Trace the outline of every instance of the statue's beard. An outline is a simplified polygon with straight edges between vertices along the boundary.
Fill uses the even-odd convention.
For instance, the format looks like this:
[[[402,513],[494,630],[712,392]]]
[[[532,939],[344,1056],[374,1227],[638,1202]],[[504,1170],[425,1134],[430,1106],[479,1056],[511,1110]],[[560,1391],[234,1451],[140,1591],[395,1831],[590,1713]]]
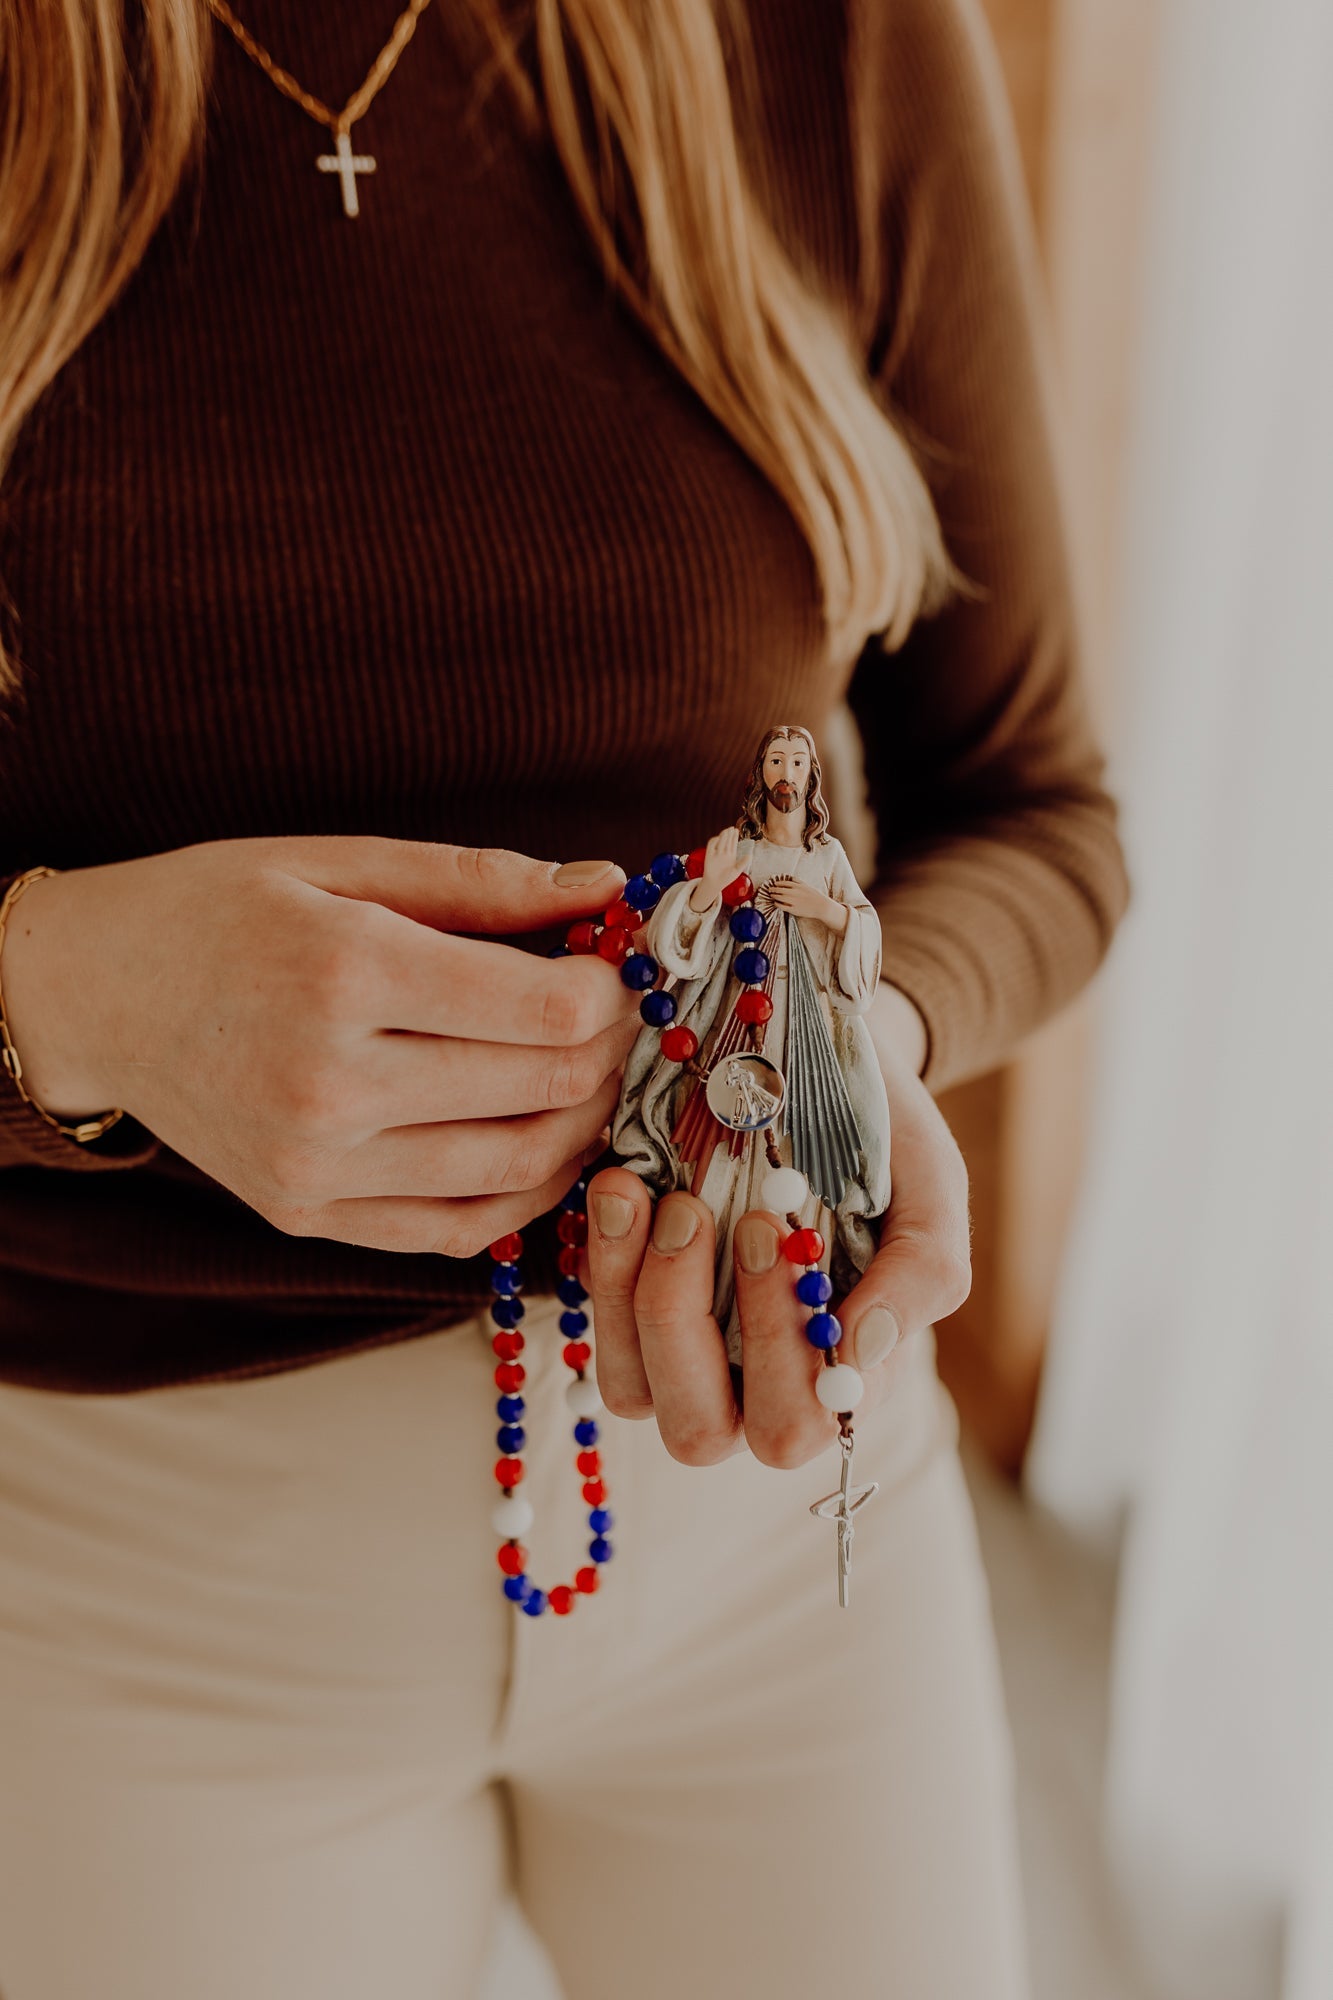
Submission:
[[[788,781],[783,780],[773,787],[765,786],[765,796],[768,803],[781,814],[789,814],[803,804],[803,795]]]

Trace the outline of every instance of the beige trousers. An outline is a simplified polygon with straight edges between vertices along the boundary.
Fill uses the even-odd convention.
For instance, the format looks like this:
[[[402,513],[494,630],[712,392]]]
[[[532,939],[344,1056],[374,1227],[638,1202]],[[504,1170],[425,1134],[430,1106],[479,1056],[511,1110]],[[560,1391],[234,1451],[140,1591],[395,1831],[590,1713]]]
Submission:
[[[482,1321],[265,1378],[90,1398],[0,1385],[0,1992],[6,2000],[468,2000],[484,1962],[498,1901],[512,1884],[572,2000],[729,2000],[1018,2000],[1025,1992],[1007,1733],[975,1532],[929,1333],[894,1357],[894,1395],[858,1426],[857,1475],[882,1487],[858,1518],[849,1611],[836,1606],[835,1529],[807,1507],[837,1483],[837,1448],[795,1473],[767,1469],[746,1453],[710,1470],[676,1464],[652,1423],[602,1422],[615,1551],[600,1591],[566,1618],[527,1619],[502,1598],[489,1515],[495,1500],[490,1329]],[[528,1315],[528,1491],[539,1513],[528,1544],[539,1583],[570,1579],[587,1546],[553,1313],[543,1300]]]

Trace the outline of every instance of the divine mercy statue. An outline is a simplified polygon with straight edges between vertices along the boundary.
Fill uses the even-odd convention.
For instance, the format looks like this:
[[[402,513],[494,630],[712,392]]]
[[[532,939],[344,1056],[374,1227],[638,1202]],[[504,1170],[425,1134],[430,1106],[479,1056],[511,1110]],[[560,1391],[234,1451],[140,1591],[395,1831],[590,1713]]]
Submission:
[[[830,1276],[839,1295],[850,1290],[875,1253],[879,1220],[890,1199],[890,1125],[883,1078],[865,1020],[880,978],[881,936],[878,916],[860,888],[840,842],[830,834],[815,743],[806,729],[786,724],[768,729],[758,748],[738,822],[711,837],[686,878],[665,889],[645,926],[645,948],[674,982],[675,1026],[691,1030],[697,1053],[685,1062],[668,1057],[656,1027],[644,1026],[627,1061],[612,1137],[613,1150],[657,1195],[686,1188],[701,1198],[716,1218],[718,1252],[714,1307],[733,1367],[741,1360],[731,1241],[736,1221],[752,1208],[773,1208],[776,1188],[788,1223],[818,1228],[831,1252]]]

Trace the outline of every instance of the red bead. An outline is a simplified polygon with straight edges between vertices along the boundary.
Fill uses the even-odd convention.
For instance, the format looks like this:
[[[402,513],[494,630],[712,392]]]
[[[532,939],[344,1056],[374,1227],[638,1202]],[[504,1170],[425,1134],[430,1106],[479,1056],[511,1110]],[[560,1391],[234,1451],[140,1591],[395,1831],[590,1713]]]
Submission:
[[[586,1368],[591,1356],[591,1349],[588,1343],[580,1340],[567,1343],[563,1349],[563,1358],[567,1366],[576,1371]]]
[[[575,1587],[582,1594],[592,1594],[596,1592],[600,1580],[597,1566],[591,1565],[580,1568],[575,1575]]]
[[[619,967],[629,954],[631,942],[630,934],[622,928],[607,928],[601,933],[596,946],[597,955],[610,964]]]
[[[783,1243],[783,1253],[792,1263],[813,1265],[819,1263],[823,1256],[825,1248],[824,1238],[818,1230],[809,1227],[795,1230]]]
[[[601,1507],[606,1497],[606,1490],[603,1482],[599,1478],[585,1482],[582,1488],[583,1496],[589,1507]]]
[[[576,1460],[576,1468],[582,1476],[590,1479],[596,1477],[601,1471],[600,1454],[594,1450],[589,1450],[578,1453]]]
[[[628,933],[632,933],[640,927],[643,921],[643,914],[629,906],[623,898],[616,901],[605,913],[604,924],[609,928],[622,929]]]
[[[587,1243],[588,1225],[586,1213],[571,1211],[563,1211],[560,1216],[557,1225],[557,1235],[562,1243],[571,1247],[581,1247]]]
[[[756,988],[742,992],[736,1003],[735,1010],[737,1019],[748,1024],[763,1024],[771,1018],[774,1010],[772,999],[763,991]]]
[[[697,1035],[690,1028],[682,1026],[671,1026],[662,1033],[660,1046],[668,1061],[687,1062],[697,1054],[699,1044]]]
[[[690,852],[687,858],[686,869],[687,878],[693,880],[702,877],[706,859],[706,847],[698,847]]]
[[[599,928],[595,923],[585,920],[572,925],[567,934],[567,943],[571,953],[584,955],[593,953],[597,947]]]
[[[507,1456],[501,1458],[496,1462],[495,1471],[496,1480],[503,1486],[512,1487],[520,1483],[524,1473],[524,1467],[521,1459]]]
[[[581,1262],[581,1253],[577,1244],[562,1249],[558,1254],[557,1264],[560,1275],[576,1277],[580,1276]]]
[[[518,1543],[510,1542],[500,1545],[497,1558],[501,1570],[508,1575],[519,1575],[526,1569],[528,1558],[528,1550]]]
[[[575,1599],[575,1593],[569,1585],[556,1585],[548,1592],[548,1605],[552,1612],[559,1616],[565,1616],[571,1612]]]
[[[515,1361],[524,1348],[525,1344],[524,1337],[519,1332],[498,1332],[492,1339],[493,1352],[503,1361],[510,1362]]]
[[[494,1377],[497,1388],[504,1394],[515,1394],[521,1389],[526,1379],[525,1367],[516,1362],[506,1362],[497,1367],[494,1372]]]
[[[721,891],[723,904],[730,908],[735,908],[754,900],[754,885],[748,874],[742,873]]]
[[[523,1239],[520,1233],[516,1231],[502,1236],[489,1245],[489,1254],[496,1262],[514,1262],[521,1256],[523,1248]]]

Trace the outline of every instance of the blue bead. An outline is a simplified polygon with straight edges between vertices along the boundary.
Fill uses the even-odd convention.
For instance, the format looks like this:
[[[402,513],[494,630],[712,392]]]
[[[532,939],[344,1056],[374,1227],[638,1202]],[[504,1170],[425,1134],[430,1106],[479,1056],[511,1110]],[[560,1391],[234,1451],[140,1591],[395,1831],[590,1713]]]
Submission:
[[[744,984],[755,985],[762,983],[767,977],[770,968],[767,956],[756,947],[750,946],[739,951],[734,961],[734,972]]]
[[[650,1027],[663,1028],[669,1025],[676,1016],[677,1004],[674,996],[662,991],[649,991],[640,1003],[640,1016]]]
[[[821,1270],[808,1270],[801,1275],[795,1286],[796,1297],[805,1306],[814,1308],[826,1304],[832,1296],[833,1288],[831,1278]]]
[[[505,1576],[503,1583],[503,1591],[506,1598],[513,1602],[521,1604],[529,1594],[533,1587],[529,1578],[524,1572],[513,1576]]]
[[[593,1562],[600,1564],[610,1560],[613,1553],[611,1542],[600,1536],[593,1539],[589,1545],[589,1554]]]
[[[581,1178],[572,1186],[562,1198],[559,1204],[560,1209],[567,1211],[582,1212],[586,1205],[587,1181]]]
[[[502,1329],[511,1330],[523,1319],[526,1311],[522,1302],[518,1297],[501,1297],[494,1300],[491,1306],[491,1317],[495,1324]]]
[[[843,1329],[837,1317],[826,1312],[812,1314],[805,1327],[806,1338],[812,1346],[821,1349],[829,1349],[836,1346],[843,1338]]]
[[[613,1516],[610,1510],[599,1507],[590,1511],[588,1519],[590,1527],[597,1536],[605,1536],[613,1524]]]
[[[538,1616],[547,1609],[547,1597],[545,1592],[533,1586],[522,1601],[521,1609],[529,1616]]]
[[[597,1443],[599,1432],[596,1422],[591,1419],[580,1419],[574,1427],[574,1436],[577,1443],[583,1448],[589,1448]]]
[[[497,1448],[505,1455],[511,1455],[521,1452],[526,1442],[526,1434],[523,1428],[519,1426],[506,1424],[501,1426],[496,1435]]]
[[[568,1340],[577,1339],[586,1331],[589,1323],[587,1315],[579,1310],[568,1310],[561,1314],[559,1322],[561,1333]]]
[[[621,967],[621,979],[631,990],[644,991],[653,986],[658,976],[659,968],[657,962],[646,953],[634,953],[627,957]]]
[[[665,889],[684,879],[686,872],[684,861],[675,853],[662,853],[655,857],[650,866],[649,873],[652,879],[660,888]]]
[[[548,958],[554,959],[562,956],[571,955],[570,947],[566,944],[561,944],[551,949],[547,954]]]
[[[730,920],[730,931],[733,938],[742,943],[755,943],[763,936],[766,926],[762,914],[752,906],[743,906],[732,913]]]
[[[507,1424],[516,1423],[525,1414],[525,1400],[521,1396],[503,1395],[497,1399],[496,1408],[497,1415],[502,1422]]]
[[[562,1276],[557,1283],[557,1294],[562,1303],[570,1307],[580,1305],[589,1295],[576,1276]]]
[[[641,912],[651,911],[661,899],[662,890],[658,883],[649,875],[640,874],[630,878],[623,892],[623,899],[631,908]]]
[[[493,1267],[491,1279],[491,1287],[494,1292],[503,1296],[510,1296],[516,1294],[523,1288],[523,1278],[521,1267],[515,1263],[499,1263]]]

